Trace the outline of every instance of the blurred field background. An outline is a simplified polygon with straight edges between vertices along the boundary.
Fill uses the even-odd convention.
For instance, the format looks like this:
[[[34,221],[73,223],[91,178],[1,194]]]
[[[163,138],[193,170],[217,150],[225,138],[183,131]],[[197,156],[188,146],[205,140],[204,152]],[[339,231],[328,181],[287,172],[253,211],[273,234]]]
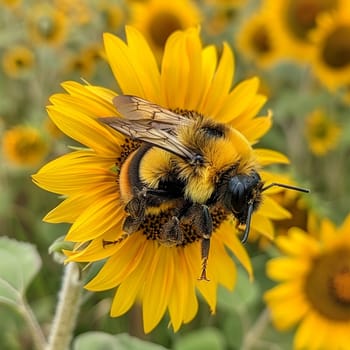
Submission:
[[[30,251],[32,270],[23,286],[23,293],[44,331],[48,332],[55,308],[63,267],[48,250],[52,242],[66,233],[68,226],[42,223],[41,218],[59,202],[56,196],[37,188],[29,177],[48,161],[67,152],[74,142],[63,135],[48,118],[45,110],[50,94],[61,91],[60,83],[67,80],[86,81],[119,91],[104,58],[101,33],[110,32],[124,38],[124,24],[132,24],[142,31],[160,57],[167,36],[174,30],[200,24],[203,43],[217,45],[219,51],[224,40],[234,49],[236,63],[235,82],[255,75],[261,78],[261,91],[269,97],[266,107],[274,112],[274,127],[259,145],[283,152],[291,159],[291,166],[281,170],[288,181],[312,189],[309,197],[281,193],[279,201],[295,215],[291,220],[276,223],[276,235],[286,235],[289,227],[294,226],[307,230],[311,219],[315,222],[326,217],[339,226],[349,212],[350,130],[349,114],[350,92],[350,7],[340,1],[294,0],[277,1],[271,0],[213,0],[181,1],[143,0],[76,1],[0,0],[0,121],[1,147],[0,174],[1,197],[0,202],[0,235],[32,244]],[[255,281],[251,284],[243,272],[233,293],[220,289],[217,314],[212,316],[204,302],[195,320],[175,334],[168,328],[166,319],[150,334],[144,335],[141,327],[140,310],[136,307],[124,317],[113,319],[108,316],[113,292],[93,294],[86,292],[75,332],[76,336],[93,330],[114,334],[125,333],[171,349],[291,349],[295,329],[279,333],[271,324],[265,310],[262,294],[275,284],[266,275],[264,263],[277,254],[277,250],[265,240],[253,236],[248,248],[255,270]],[[31,333],[20,313],[0,299],[0,349],[33,349]],[[11,271],[11,259],[6,256],[12,241],[1,242],[0,271]],[[135,344],[113,349],[138,348]]]

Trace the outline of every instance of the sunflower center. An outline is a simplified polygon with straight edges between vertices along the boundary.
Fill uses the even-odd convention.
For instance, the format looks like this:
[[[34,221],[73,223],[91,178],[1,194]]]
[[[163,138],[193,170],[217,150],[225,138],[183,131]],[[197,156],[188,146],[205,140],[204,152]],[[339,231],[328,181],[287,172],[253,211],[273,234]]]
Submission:
[[[254,33],[251,39],[253,48],[259,53],[266,53],[270,51],[271,51],[271,44],[270,39],[265,26],[261,24]]]
[[[329,66],[334,69],[341,69],[346,66],[350,65],[350,43],[349,39],[350,35],[350,26],[339,26],[329,35],[325,43],[322,54],[324,62]]]
[[[17,58],[15,61],[15,65],[19,68],[21,69],[22,68],[26,66],[25,61],[21,58]]]
[[[312,133],[314,139],[318,139],[323,140],[327,137],[328,133],[329,127],[328,123],[322,123],[322,122],[318,124],[313,126]]]
[[[337,1],[333,0],[292,0],[294,1],[289,1],[289,5],[286,10],[287,16],[286,20],[289,30],[299,39],[303,41],[308,41],[308,32],[316,26],[316,19],[319,13],[330,10],[335,9],[337,5]]]
[[[334,293],[339,300],[344,303],[350,303],[350,269],[349,267],[345,267],[343,271],[338,271],[335,275],[333,279],[333,287]]]
[[[149,28],[149,32],[153,41],[157,47],[162,48],[165,46],[166,41],[170,35],[172,33],[177,30],[183,29],[180,19],[171,13],[163,12],[158,14],[153,17]]]
[[[48,16],[41,16],[43,17],[39,18],[38,25],[38,30],[40,34],[44,37],[49,39],[53,37],[54,37],[55,34],[57,29],[54,21],[53,18],[52,18]]]
[[[157,214],[150,214],[146,215],[145,219],[141,225],[140,228],[144,235],[150,240],[156,240],[163,244],[164,244],[164,229],[169,223],[174,216],[176,216],[177,208],[176,208],[163,211]],[[176,246],[182,247],[202,239],[202,233],[197,231],[194,225],[190,222],[180,223],[181,235],[181,242],[177,242]],[[224,209],[218,206],[216,206],[212,208],[211,207],[210,212],[213,224],[213,232],[218,228],[223,221],[227,218],[227,214]]]
[[[350,249],[340,248],[330,253],[323,255],[315,260],[306,281],[305,288],[306,295],[309,301],[319,313],[328,319],[335,321],[350,321]]]

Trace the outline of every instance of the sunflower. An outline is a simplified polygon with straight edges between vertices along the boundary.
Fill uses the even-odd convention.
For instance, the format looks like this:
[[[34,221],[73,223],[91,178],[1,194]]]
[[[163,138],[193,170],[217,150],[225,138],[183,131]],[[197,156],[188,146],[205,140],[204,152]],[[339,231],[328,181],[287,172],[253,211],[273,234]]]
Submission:
[[[19,166],[37,166],[42,162],[48,151],[48,144],[37,129],[29,126],[19,125],[4,132],[2,144],[2,150],[5,157],[12,163]]]
[[[16,45],[18,46],[13,46],[7,49],[4,53],[2,59],[2,66],[5,74],[12,78],[18,78],[27,76],[33,69],[35,62],[35,54],[31,49],[26,46],[20,45]]]
[[[237,19],[238,19],[241,9],[245,4],[245,0],[241,1],[223,0],[208,0],[204,2],[205,6],[202,11],[205,15],[205,26],[202,27],[208,35],[213,36],[222,35],[226,31],[232,30],[232,24],[234,25],[238,23]]]
[[[275,63],[277,59],[281,57],[281,53],[279,51],[279,45],[277,45],[276,36],[274,31],[273,23],[268,12],[260,12],[256,13],[247,19],[241,28],[237,36],[237,40],[238,48],[242,54],[256,63],[259,67],[267,67]]]
[[[298,61],[310,62],[312,53],[312,43],[309,36],[311,31],[316,28],[317,22],[317,17],[324,12],[330,12],[336,9],[340,2],[345,0],[265,0],[262,8],[271,14],[271,22],[274,27],[280,49],[284,54],[285,58],[291,58]]]
[[[350,5],[347,1],[343,6],[339,7],[338,11],[331,14],[325,14],[321,16],[318,21],[318,27],[311,34],[311,38],[314,43],[313,60],[312,67],[315,75],[329,90],[334,90],[340,87],[350,85],[350,43],[348,39],[350,34]]]
[[[195,4],[190,0],[175,0],[171,1],[155,0],[149,0],[149,1],[133,3],[130,8],[130,24],[142,32],[149,43],[152,49],[158,57],[161,57],[165,44],[170,34],[178,30],[182,30],[199,24],[201,18],[199,10]]]
[[[119,29],[122,29],[122,26],[125,21],[125,10],[121,4],[116,4],[109,1],[98,2],[98,10],[104,22],[104,27],[109,31],[115,31]]]
[[[21,5],[22,1],[20,0],[0,0],[0,4],[9,8],[10,9],[15,9],[19,7]]]
[[[274,325],[280,330],[285,330],[299,323],[294,340],[294,349],[318,350],[325,349],[348,349],[350,329],[350,242],[349,238],[350,226],[350,214],[340,228],[336,228],[329,220],[323,219],[320,225],[319,232],[306,232],[298,228],[290,229],[289,235],[284,237],[280,236],[276,240],[277,245],[285,255],[271,260],[267,266],[267,272],[270,277],[281,284],[268,291],[264,297],[270,309]]]
[[[35,6],[32,10],[32,15],[28,19],[28,33],[31,41],[38,44],[45,44],[54,46],[58,46],[62,44],[66,40],[68,32],[68,19],[64,13],[60,10],[51,5],[47,4],[42,4]]]
[[[66,64],[65,71],[67,74],[71,74],[75,72],[79,77],[89,78],[94,74],[97,62],[102,59],[103,51],[102,47],[98,44],[94,43],[96,44],[91,44],[81,48],[78,52],[72,53],[68,59]]]
[[[60,11],[75,24],[82,25],[88,24],[92,19],[92,12],[88,5],[87,1],[77,0],[73,1],[67,0],[54,0],[54,7],[59,11]]]
[[[165,214],[148,214],[139,230],[117,244],[103,244],[123,237],[123,223],[127,215],[119,186],[119,171],[128,160],[131,153],[140,147],[139,142],[124,136],[99,122],[96,118],[117,115],[116,109],[112,102],[117,94],[103,87],[67,82],[62,85],[67,93],[52,95],[48,113],[55,124],[66,134],[87,147],[67,154],[45,165],[33,178],[36,184],[49,191],[63,195],[67,198],[43,219],[52,223],[68,222],[73,224],[64,239],[78,243],[76,249],[68,254],[69,261],[90,262],[106,259],[106,263],[95,278],[86,285],[88,290],[99,291],[118,287],[110,310],[113,317],[125,314],[136,301],[142,302],[144,330],[149,333],[159,322],[168,309],[173,330],[177,331],[181,325],[193,319],[198,309],[196,290],[200,292],[214,313],[216,306],[216,291],[219,284],[231,289],[235,286],[236,268],[226,249],[233,252],[251,276],[250,259],[235,233],[235,223],[232,217],[221,215],[219,210],[214,216],[215,228],[212,238],[207,272],[210,282],[198,280],[201,269],[201,242],[197,239],[190,239],[180,246],[166,246],[160,243],[159,229],[164,223]],[[237,130],[237,149],[244,148],[252,161],[263,167],[272,163],[286,163],[287,159],[276,151],[261,149],[252,149],[249,143],[254,145],[271,127],[271,116],[255,117],[265,101],[264,97],[258,94],[258,80],[254,78],[242,82],[231,91],[234,68],[232,52],[227,44],[223,45],[220,61],[214,46],[202,47],[198,30],[194,28],[172,34],[167,41],[160,71],[155,57],[142,34],[132,27],[126,27],[127,43],[110,34],[103,35],[107,59],[123,94],[138,96],[168,109],[197,116],[201,114],[230,125]],[[286,211],[274,202],[266,192],[262,206],[253,216],[252,227],[269,235],[273,234],[271,219],[285,216]],[[260,176],[269,181],[273,179],[273,175],[261,169]]]
[[[308,115],[305,121],[306,127],[305,132],[309,147],[312,153],[317,156],[323,156],[333,149],[338,145],[340,138],[341,130],[339,126],[328,116],[327,116],[326,112],[320,109],[317,109]]]

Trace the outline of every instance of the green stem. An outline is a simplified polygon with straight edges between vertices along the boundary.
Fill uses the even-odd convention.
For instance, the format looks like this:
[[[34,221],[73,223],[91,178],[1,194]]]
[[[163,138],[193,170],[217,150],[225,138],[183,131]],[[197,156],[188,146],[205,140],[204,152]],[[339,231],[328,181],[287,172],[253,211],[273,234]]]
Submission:
[[[261,336],[270,320],[270,317],[269,312],[267,308],[265,308],[260,315],[256,321],[246,334],[243,340],[243,344],[242,349],[246,350],[253,349],[255,345],[261,341]]]
[[[26,302],[24,299],[23,302],[21,306],[20,311],[24,318],[28,326],[32,336],[35,347],[38,350],[44,350],[46,346],[46,340],[42,331],[32,310]]]
[[[61,289],[59,294],[59,298],[48,342],[47,350],[67,350],[71,341],[81,303],[82,287],[82,283],[80,279],[80,272],[77,264],[72,262],[66,265]]]

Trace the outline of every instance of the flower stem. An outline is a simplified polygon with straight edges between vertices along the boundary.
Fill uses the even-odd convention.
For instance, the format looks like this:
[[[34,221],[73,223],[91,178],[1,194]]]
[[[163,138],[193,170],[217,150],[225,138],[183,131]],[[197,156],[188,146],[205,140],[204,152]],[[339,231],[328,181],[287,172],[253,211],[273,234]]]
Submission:
[[[247,350],[254,348],[254,344],[255,346],[260,340],[261,336],[270,320],[269,310],[266,307],[262,312],[259,317],[253,325],[246,334],[244,338],[243,343],[242,349]]]
[[[82,292],[82,283],[80,279],[80,274],[79,269],[76,263],[71,262],[66,266],[61,289],[59,294],[59,298],[47,346],[46,350],[65,350],[69,348],[70,341],[71,341],[79,309],[80,309],[80,304]]]
[[[27,301],[23,300],[20,310],[20,311],[24,318],[29,328],[35,345],[35,349],[40,350],[44,350],[46,345],[46,340],[42,331],[32,310],[26,302]]]

